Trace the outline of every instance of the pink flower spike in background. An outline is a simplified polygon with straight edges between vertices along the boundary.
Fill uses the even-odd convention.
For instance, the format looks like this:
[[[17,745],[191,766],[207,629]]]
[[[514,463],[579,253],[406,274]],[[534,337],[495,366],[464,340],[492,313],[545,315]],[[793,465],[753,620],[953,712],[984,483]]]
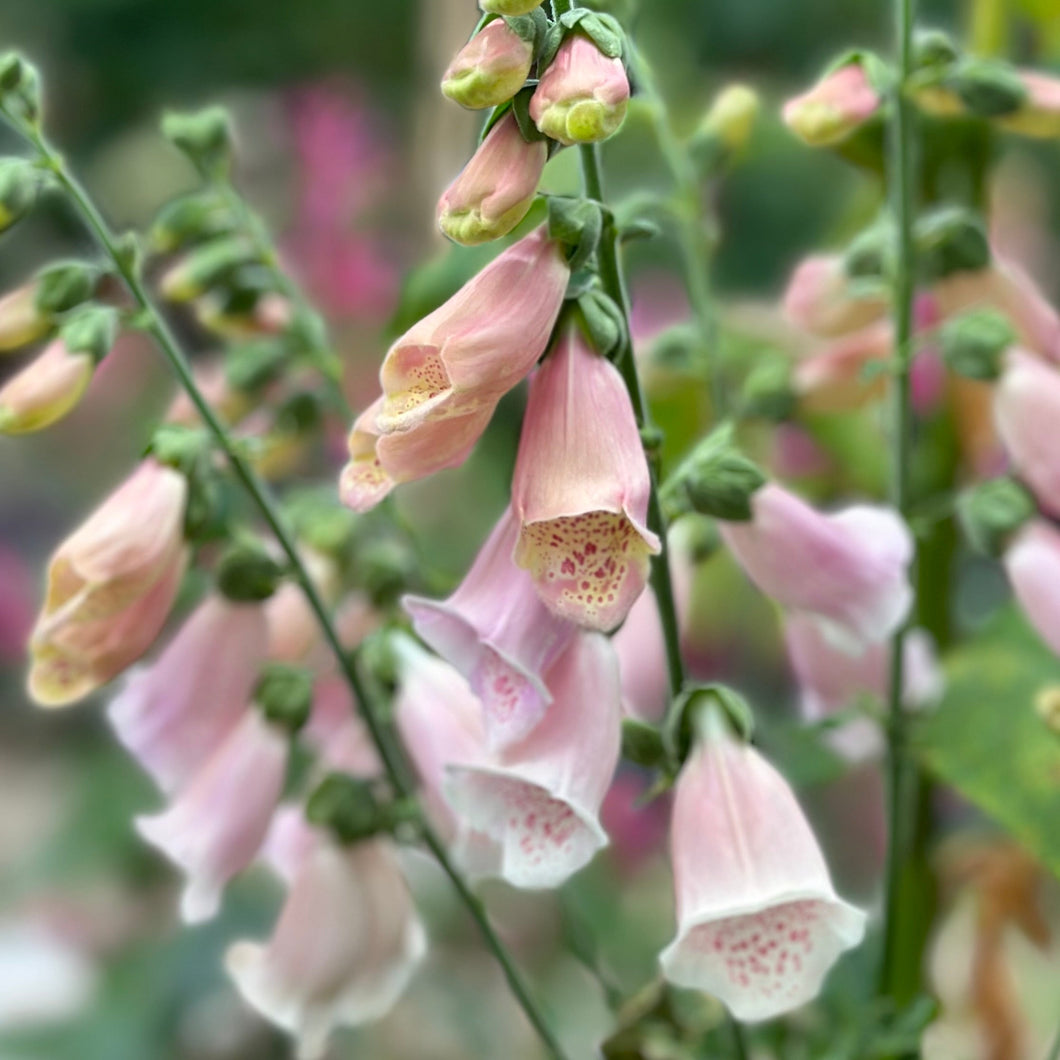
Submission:
[[[718,521],[720,533],[738,562],[761,591],[786,608],[810,612],[823,621],[836,642],[856,646],[880,641],[892,634],[907,614],[913,597],[907,570],[913,554],[913,540],[901,517],[889,509],[861,505],[824,515],[779,485],[770,482],[755,492],[751,501],[753,517],[749,522]]]
[[[255,707],[250,707],[236,728],[219,744],[164,814],[136,819],[137,829],[147,841],[161,850],[186,873],[187,880],[181,903],[181,914],[186,923],[198,923],[216,914],[225,884],[252,862],[264,842],[271,818],[282,793],[288,748],[287,736],[282,730],[267,723]]]
[[[1060,655],[1060,532],[1044,520],[1035,520],[1024,527],[1006,549],[1003,559],[1004,566],[1018,603],[1041,638],[1056,654]]]
[[[671,825],[671,840],[678,927],[677,936],[660,957],[664,976],[673,983],[715,995],[741,1021],[760,1021],[789,1012],[814,999],[838,954],[862,941],[866,914],[837,897],[815,837],[788,783],[753,747],[737,739],[715,707],[701,714],[698,740],[677,781]]]
[[[887,300],[879,294],[858,293],[854,288],[852,280],[846,273],[842,257],[838,255],[815,255],[802,260],[791,274],[782,302],[784,315],[791,323],[812,334],[824,337],[834,337],[858,330],[885,319],[887,312]]]
[[[485,734],[490,750],[504,749],[526,736],[541,719],[552,699],[542,676],[570,640],[576,627],[551,613],[538,596],[532,578],[514,563],[512,556],[519,534],[519,524],[509,508],[505,511],[457,591],[444,602],[413,596],[404,597],[403,604],[420,636],[464,675],[482,703]]]
[[[586,864],[608,840],[597,818],[619,759],[621,712],[617,662],[608,640],[599,634],[580,633],[551,668],[546,678],[553,700],[541,722],[524,741],[482,765],[449,765],[446,795],[457,816],[474,832],[480,833],[492,842],[494,864],[489,868],[481,864],[467,866],[475,874],[499,876],[514,886],[533,889],[557,887]]]
[[[659,538],[646,525],[651,482],[647,462],[628,393],[616,367],[590,348],[576,326],[567,329],[532,380],[512,485],[512,507],[521,527],[514,559],[530,572],[540,596],[555,614],[592,629],[610,631],[623,620],[647,583],[651,556],[660,550]]]
[[[333,1028],[362,1024],[380,1018],[393,1006],[426,953],[426,938],[391,846],[382,840],[365,841],[346,848],[301,824],[306,835],[285,840],[286,863],[277,867],[288,883],[287,899],[268,943],[237,942],[227,950],[225,965],[243,999],[266,1019],[296,1036],[299,1060],[321,1060]]]
[[[118,737],[167,796],[173,794],[187,782],[238,723],[249,702],[266,656],[268,641],[265,611],[261,605],[232,603],[217,595],[208,597],[189,618],[155,662],[132,671],[108,708],[108,718]]]
[[[798,137],[811,146],[828,146],[842,141],[872,117],[880,106],[880,97],[870,83],[861,62],[852,61],[827,74],[807,92],[788,101],[783,108],[783,120]]]
[[[188,486],[184,475],[149,458],[57,549],[49,565],[47,594],[31,640],[32,667],[27,681],[31,697],[42,706],[61,706],[77,701],[116,676],[150,647],[165,621],[182,578],[187,559],[183,527]]]

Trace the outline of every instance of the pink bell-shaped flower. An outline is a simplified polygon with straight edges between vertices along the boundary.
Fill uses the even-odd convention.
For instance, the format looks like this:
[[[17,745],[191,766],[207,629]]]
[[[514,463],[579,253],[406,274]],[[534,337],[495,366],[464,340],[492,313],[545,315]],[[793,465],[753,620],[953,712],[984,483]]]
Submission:
[[[607,631],[619,625],[643,590],[649,574],[650,556],[660,550],[659,538],[645,525],[652,481],[628,393],[616,367],[589,347],[577,327],[568,328],[532,380],[513,480],[512,508],[521,525],[514,559],[530,573],[543,600],[555,614],[590,628]]]
[[[1035,520],[1021,529],[1004,553],[1003,563],[1018,603],[1041,638],[1054,652],[1060,655],[1060,532],[1043,520]]]
[[[526,142],[513,114],[509,113],[495,124],[461,173],[442,195],[437,212],[439,227],[454,242],[464,245],[476,245],[505,236],[523,220],[533,202],[547,158],[547,146],[544,140]]]
[[[853,506],[833,514],[824,514],[773,482],[754,492],[751,501],[753,517],[749,522],[718,522],[722,537],[752,581],[767,595],[786,608],[810,612],[825,622],[833,639],[851,646],[883,641],[903,622],[913,599],[907,569],[913,554],[913,540],[904,522],[890,509],[868,506]]]
[[[48,427],[68,414],[80,401],[92,379],[95,363],[93,356],[86,352],[71,353],[62,340],[56,340],[0,389],[0,434],[16,434],[27,433]]]
[[[37,307],[38,281],[31,281],[0,297],[0,354],[16,350],[47,335],[52,326],[52,320]]]
[[[475,864],[464,862],[474,875],[500,876],[513,886],[532,889],[556,887],[585,865],[608,840],[597,818],[619,758],[621,735],[620,691],[616,658],[607,639],[598,634],[579,633],[547,673],[547,684],[554,699],[541,722],[525,740],[484,763],[449,763],[445,794],[458,819],[472,832],[490,841],[492,851],[484,850],[481,841],[475,851]]]
[[[599,142],[607,139],[618,131],[626,115],[630,94],[630,85],[621,58],[606,56],[590,38],[578,32],[572,32],[564,39],[551,63],[543,73],[530,101],[530,114],[540,132],[565,145]]]
[[[1015,349],[1006,354],[1002,373],[995,391],[994,406],[997,429],[1014,469],[1034,494],[1042,508],[1054,516],[1060,516],[1060,450],[1055,443],[1055,432],[1060,414],[1060,371],[1023,350]]]
[[[374,430],[384,434],[407,431],[427,421],[460,417],[488,408],[527,375],[543,352],[567,290],[569,267],[558,244],[551,241],[543,225],[504,251],[439,308],[415,324],[389,350],[379,371],[384,397],[375,419]]]
[[[792,273],[783,297],[783,313],[789,321],[809,333],[825,337],[834,337],[858,330],[885,319],[888,307],[886,299],[878,294],[858,293],[846,272],[842,258],[837,255],[817,255],[802,260]]]
[[[840,142],[871,118],[880,106],[880,97],[869,81],[861,62],[852,61],[827,74],[807,92],[786,102],[782,112],[784,122],[801,139],[810,146],[826,146]]]
[[[262,605],[230,602],[217,595],[208,597],[190,617],[154,663],[131,671],[108,710],[108,717],[120,740],[168,796],[182,788],[240,721],[266,659],[267,625]]]
[[[180,584],[188,556],[182,533],[188,485],[182,474],[151,459],[145,459],[127,481],[100,506],[57,550],[49,563],[47,595],[31,640],[32,665],[28,682],[30,696],[42,706],[66,705],[86,696],[125,669],[149,648],[165,621]]]
[[[713,994],[741,1021],[762,1021],[798,1008],[816,996],[826,974],[840,953],[858,944],[864,934],[865,914],[837,897],[816,839],[787,781],[752,747],[735,738],[717,709],[709,709],[699,718],[699,738],[677,781],[671,825],[671,841],[678,924],[677,937],[660,956],[664,976],[673,983]]]
[[[302,824],[302,835],[284,841],[284,863],[276,866],[289,885],[286,900],[270,940],[265,944],[240,941],[228,949],[225,966],[244,1000],[262,1016],[297,1037],[299,1060],[321,1060],[334,1027],[355,1026],[381,1018],[397,1001],[426,952],[426,938],[392,848],[382,840],[366,841],[344,848]]]
[[[256,708],[251,708],[195,774],[167,811],[155,816],[137,818],[136,825],[142,837],[162,851],[187,874],[187,881],[181,904],[182,918],[188,923],[197,923],[212,917],[219,907],[222,891],[229,880],[248,866],[262,848],[274,810],[282,793],[289,743],[283,730],[268,723]]]
[[[523,38],[502,19],[496,19],[485,26],[459,51],[444,73],[441,84],[443,94],[464,107],[475,109],[499,106],[513,97],[521,88],[529,75],[534,56],[533,41]]]
[[[465,676],[482,703],[486,739],[490,748],[496,751],[522,739],[539,722],[551,699],[542,676],[573,635],[575,626],[551,613],[538,596],[531,577],[513,563],[512,554],[519,535],[519,523],[508,508],[492,532],[458,590],[445,602],[410,596],[402,602],[420,636]]]

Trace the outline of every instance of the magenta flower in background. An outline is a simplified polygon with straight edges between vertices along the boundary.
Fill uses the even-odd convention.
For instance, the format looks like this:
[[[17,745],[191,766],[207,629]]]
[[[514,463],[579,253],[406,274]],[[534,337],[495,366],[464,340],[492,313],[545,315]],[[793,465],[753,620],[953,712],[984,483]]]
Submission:
[[[25,653],[26,643],[33,625],[35,588],[33,579],[27,565],[17,553],[0,544],[0,583],[3,587],[0,597],[0,663],[12,663],[21,660]]]
[[[539,597],[531,577],[514,563],[512,556],[519,534],[519,525],[510,508],[504,512],[457,591],[444,602],[406,595],[402,603],[420,637],[465,676],[482,705],[485,736],[489,750],[502,750],[523,738],[539,723],[552,699],[542,677],[576,632],[574,625],[552,614]]]
[[[837,897],[814,834],[786,780],[752,747],[735,738],[715,710],[705,717],[697,742],[677,781],[670,832],[678,926],[677,937],[660,957],[664,976],[673,983],[715,995],[742,1021],[759,1021],[794,1010],[816,996],[828,971],[841,952],[858,944],[864,934],[865,914]]]
[[[521,526],[515,553],[516,562],[529,571],[541,597],[555,614],[589,628],[610,631],[622,621],[646,586],[651,556],[660,550],[659,538],[646,525],[651,479],[629,395],[616,368],[587,345],[578,328],[568,328],[532,379],[513,480],[512,509]]]

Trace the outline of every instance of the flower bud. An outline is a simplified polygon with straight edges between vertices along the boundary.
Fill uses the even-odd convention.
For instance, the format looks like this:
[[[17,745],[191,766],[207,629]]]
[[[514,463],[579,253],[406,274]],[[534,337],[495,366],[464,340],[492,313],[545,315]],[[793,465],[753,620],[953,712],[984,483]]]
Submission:
[[[513,97],[522,87],[530,73],[534,49],[533,40],[522,37],[501,18],[489,23],[462,48],[445,71],[441,84],[443,95],[469,109],[480,109],[500,105]]]
[[[308,722],[313,700],[313,679],[308,670],[285,663],[270,663],[263,672],[254,691],[253,700],[268,722],[285,730],[293,736]]]
[[[921,279],[927,284],[956,273],[984,269],[991,262],[991,251],[982,218],[968,210],[960,207],[944,207],[921,217],[915,226],[914,237]]]
[[[524,140],[514,116],[508,113],[491,130],[462,172],[444,193],[438,205],[438,222],[442,231],[453,241],[463,245],[476,245],[506,235],[524,218],[533,201],[547,157],[546,143],[542,140],[530,143]]]
[[[85,352],[73,353],[61,339],[48,345],[42,353],[0,389],[0,434],[21,434],[43,429],[61,419],[77,405],[91,380],[95,364],[93,357]]]
[[[953,371],[968,378],[989,381],[997,378],[1000,372],[1002,354],[1016,341],[1015,332],[1004,315],[992,309],[980,309],[966,313],[946,322],[941,331],[941,350],[946,363]]]
[[[562,42],[552,62],[544,72],[530,102],[530,115],[541,132],[565,145],[604,141],[616,132],[625,118],[630,92],[629,82],[621,59],[608,57],[586,36],[574,31]]]
[[[233,148],[230,120],[226,110],[218,106],[213,106],[194,113],[167,113],[162,120],[163,135],[186,155],[200,173],[212,177],[224,176],[230,167]]]
[[[995,557],[1000,555],[1008,539],[1037,513],[1037,506],[1033,497],[1027,489],[1012,478],[1003,477],[976,485],[961,496],[958,506],[958,514],[965,533],[972,546],[985,554]]]
[[[504,16],[516,16],[528,14],[540,6],[542,0],[480,0],[479,5],[484,12],[493,13]]]
[[[194,250],[180,260],[165,273],[160,282],[160,290],[164,297],[175,302],[187,302],[202,296],[211,288],[226,282],[242,267],[255,263],[257,256],[249,243],[238,237],[226,237],[214,240]]]
[[[0,159],[0,233],[12,226],[28,213],[35,202],[41,181],[39,173],[32,164],[20,159]]]
[[[861,62],[853,61],[827,74],[809,91],[788,101],[783,108],[783,120],[796,135],[810,146],[829,146],[843,140],[872,117],[880,106],[880,97],[870,83]]]
[[[1026,93],[1023,103],[1014,111],[1001,116],[997,122],[1002,128],[1028,137],[1048,139],[1060,137],[1060,79],[1033,71],[1019,71],[1018,75]]]
[[[727,425],[714,432],[700,443],[668,482],[664,491],[663,502],[676,513],[692,510],[718,518],[746,522],[752,518],[751,497],[767,481],[761,470],[733,445],[731,428]]]
[[[0,57],[0,106],[16,119],[33,125],[38,121],[41,111],[40,79],[36,68],[15,52],[9,52]]]
[[[1019,74],[1006,63],[991,59],[966,58],[944,73],[941,79],[930,79],[916,93],[917,104],[927,113],[942,117],[970,114],[985,118],[997,118],[1013,114],[1021,109],[1027,100],[1028,93]]]
[[[37,285],[34,280],[0,297],[0,351],[9,351],[16,350],[44,336],[50,330],[50,322],[47,316],[39,310],[36,299]]]
[[[234,221],[229,207],[211,190],[187,195],[170,201],[160,209],[150,230],[150,240],[154,249],[161,253],[169,253],[223,234],[230,229]]]
[[[220,559],[217,574],[218,589],[225,598],[234,602],[256,602],[269,599],[275,592],[283,575],[282,568],[258,541],[250,540],[233,544]]]
[[[760,110],[760,100],[754,89],[745,84],[735,83],[724,87],[714,100],[693,137],[690,146],[695,153],[711,152],[719,145],[726,154],[733,155],[742,151],[748,143]]]

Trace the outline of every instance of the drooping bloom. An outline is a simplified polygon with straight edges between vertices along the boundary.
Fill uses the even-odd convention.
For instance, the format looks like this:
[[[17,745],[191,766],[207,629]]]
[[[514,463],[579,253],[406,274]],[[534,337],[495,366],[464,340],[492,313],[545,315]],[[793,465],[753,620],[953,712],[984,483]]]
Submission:
[[[539,597],[531,577],[514,563],[512,556],[519,535],[520,525],[508,508],[494,528],[460,587],[449,599],[440,602],[410,595],[402,602],[420,636],[467,678],[474,692],[482,701],[485,732],[489,748],[499,750],[523,738],[540,720],[551,700],[542,675],[563,649],[575,630],[570,623],[552,614]]]
[[[262,605],[230,602],[217,595],[208,597],[187,620],[179,632],[153,664],[132,670],[108,710],[108,717],[120,740],[168,796],[184,786],[238,723],[245,710],[266,659],[269,633]]]
[[[877,642],[889,636],[905,618],[913,596],[906,571],[914,550],[911,536],[903,521],[890,509],[860,505],[825,515],[773,482],[754,492],[751,502],[753,517],[750,522],[718,522],[721,535],[751,580],[766,594],[785,607],[818,615],[838,641],[852,645]]]
[[[1060,371],[1022,350],[1011,350],[1005,358],[1003,371],[995,391],[994,405],[996,424],[1001,440],[1015,470],[1035,495],[1043,509],[1054,515],[1060,515],[1060,453],[1055,442],[1056,425],[1060,416]]]
[[[335,1027],[359,1025],[382,1017],[397,1001],[426,952],[426,935],[416,915],[406,883],[390,845],[381,840],[365,841],[343,849],[321,833],[312,832],[299,843],[288,844],[291,864],[279,866],[289,885],[286,900],[272,936],[266,944],[239,941],[228,950],[224,965],[245,1001],[269,1021],[297,1036],[299,1060],[318,1060],[324,1053],[329,1035]]]
[[[825,337],[833,337],[860,330],[887,317],[887,300],[876,293],[860,293],[855,289],[839,255],[816,255],[803,259],[792,273],[783,297],[783,312],[789,321],[808,332]]]
[[[384,395],[373,429],[383,434],[408,431],[429,421],[464,416],[494,406],[501,396],[523,379],[543,353],[564,297],[570,271],[558,245],[550,240],[543,225],[504,251],[440,307],[414,325],[389,350],[379,372]]]
[[[546,141],[526,142],[514,117],[510,112],[493,127],[461,173],[443,194],[438,205],[437,215],[440,228],[452,240],[463,245],[477,245],[506,235],[523,220],[531,206],[547,159]]]
[[[41,312],[37,306],[38,283],[30,282],[0,297],[0,352],[16,350],[46,335],[52,324],[47,315]]]
[[[78,404],[92,379],[95,363],[91,354],[86,352],[71,353],[62,340],[55,340],[0,389],[0,434],[21,434],[43,429],[63,418]]]
[[[1043,520],[1035,520],[1023,528],[1005,551],[1003,562],[1015,595],[1022,609],[1042,639],[1055,653],[1060,654],[1060,532]]]
[[[553,701],[542,720],[525,740],[482,764],[449,764],[445,792],[457,817],[473,831],[490,840],[494,848],[487,857],[479,849],[476,863],[466,866],[475,875],[499,876],[514,886],[525,888],[556,887],[585,865],[608,840],[597,817],[617,764],[620,750],[620,692],[617,665],[610,643],[601,634],[579,633],[546,675]]]
[[[782,109],[783,120],[796,135],[810,146],[826,146],[840,142],[871,118],[880,106],[880,97],[870,83],[860,62],[851,62],[829,73],[807,92],[788,101]]]
[[[272,816],[281,795],[287,760],[288,741],[284,731],[266,722],[259,711],[252,707],[204,763],[167,811],[155,816],[136,819],[139,834],[162,851],[186,873],[187,881],[181,904],[182,918],[189,924],[212,918],[219,906],[221,894],[227,882],[251,863],[264,842]]]
[[[1023,70],[1017,72],[1027,94],[1025,101],[1017,110],[997,117],[997,124],[1008,130],[1025,136],[1042,139],[1060,138],[1060,79],[1037,71]]]
[[[646,525],[651,484],[647,463],[628,393],[616,368],[587,345],[577,328],[568,328],[532,380],[513,480],[512,509],[521,525],[515,560],[529,571],[543,600],[554,613],[591,629],[610,630],[620,623],[644,588],[652,555],[660,550],[659,538]]]
[[[800,687],[802,715],[809,721],[819,721],[854,705],[860,695],[870,695],[882,700],[888,694],[890,649],[888,641],[856,647],[835,643],[814,616],[803,613],[792,613],[785,623],[785,638],[789,658]],[[930,636],[922,630],[913,630],[906,634],[903,644],[903,704],[908,708],[920,707],[938,698],[944,683]],[[882,748],[882,733],[870,718],[857,718],[831,733],[833,746],[852,761],[858,761],[877,753]]]
[[[58,706],[76,701],[115,677],[148,649],[162,627],[180,584],[188,554],[182,534],[188,486],[183,475],[148,458],[55,553],[49,565],[46,600],[31,639],[32,668],[29,677],[29,694],[39,705]]]
[[[575,31],[565,38],[551,63],[544,72],[530,102],[530,115],[541,132],[564,145],[604,141],[617,132],[625,117],[630,96],[630,85],[621,59],[608,57],[589,38]]]
[[[670,982],[714,994],[742,1021],[764,1020],[792,1010],[814,998],[837,955],[861,942],[866,915],[836,896],[819,846],[787,782],[753,747],[737,740],[714,712],[704,719],[703,730],[678,779],[673,808],[671,838],[678,925],[677,936],[661,956],[663,974]]]
[[[533,42],[523,38],[502,19],[497,19],[489,23],[460,50],[444,73],[441,84],[443,94],[463,106],[473,110],[497,106],[512,98],[521,88],[529,75],[533,59]]]

